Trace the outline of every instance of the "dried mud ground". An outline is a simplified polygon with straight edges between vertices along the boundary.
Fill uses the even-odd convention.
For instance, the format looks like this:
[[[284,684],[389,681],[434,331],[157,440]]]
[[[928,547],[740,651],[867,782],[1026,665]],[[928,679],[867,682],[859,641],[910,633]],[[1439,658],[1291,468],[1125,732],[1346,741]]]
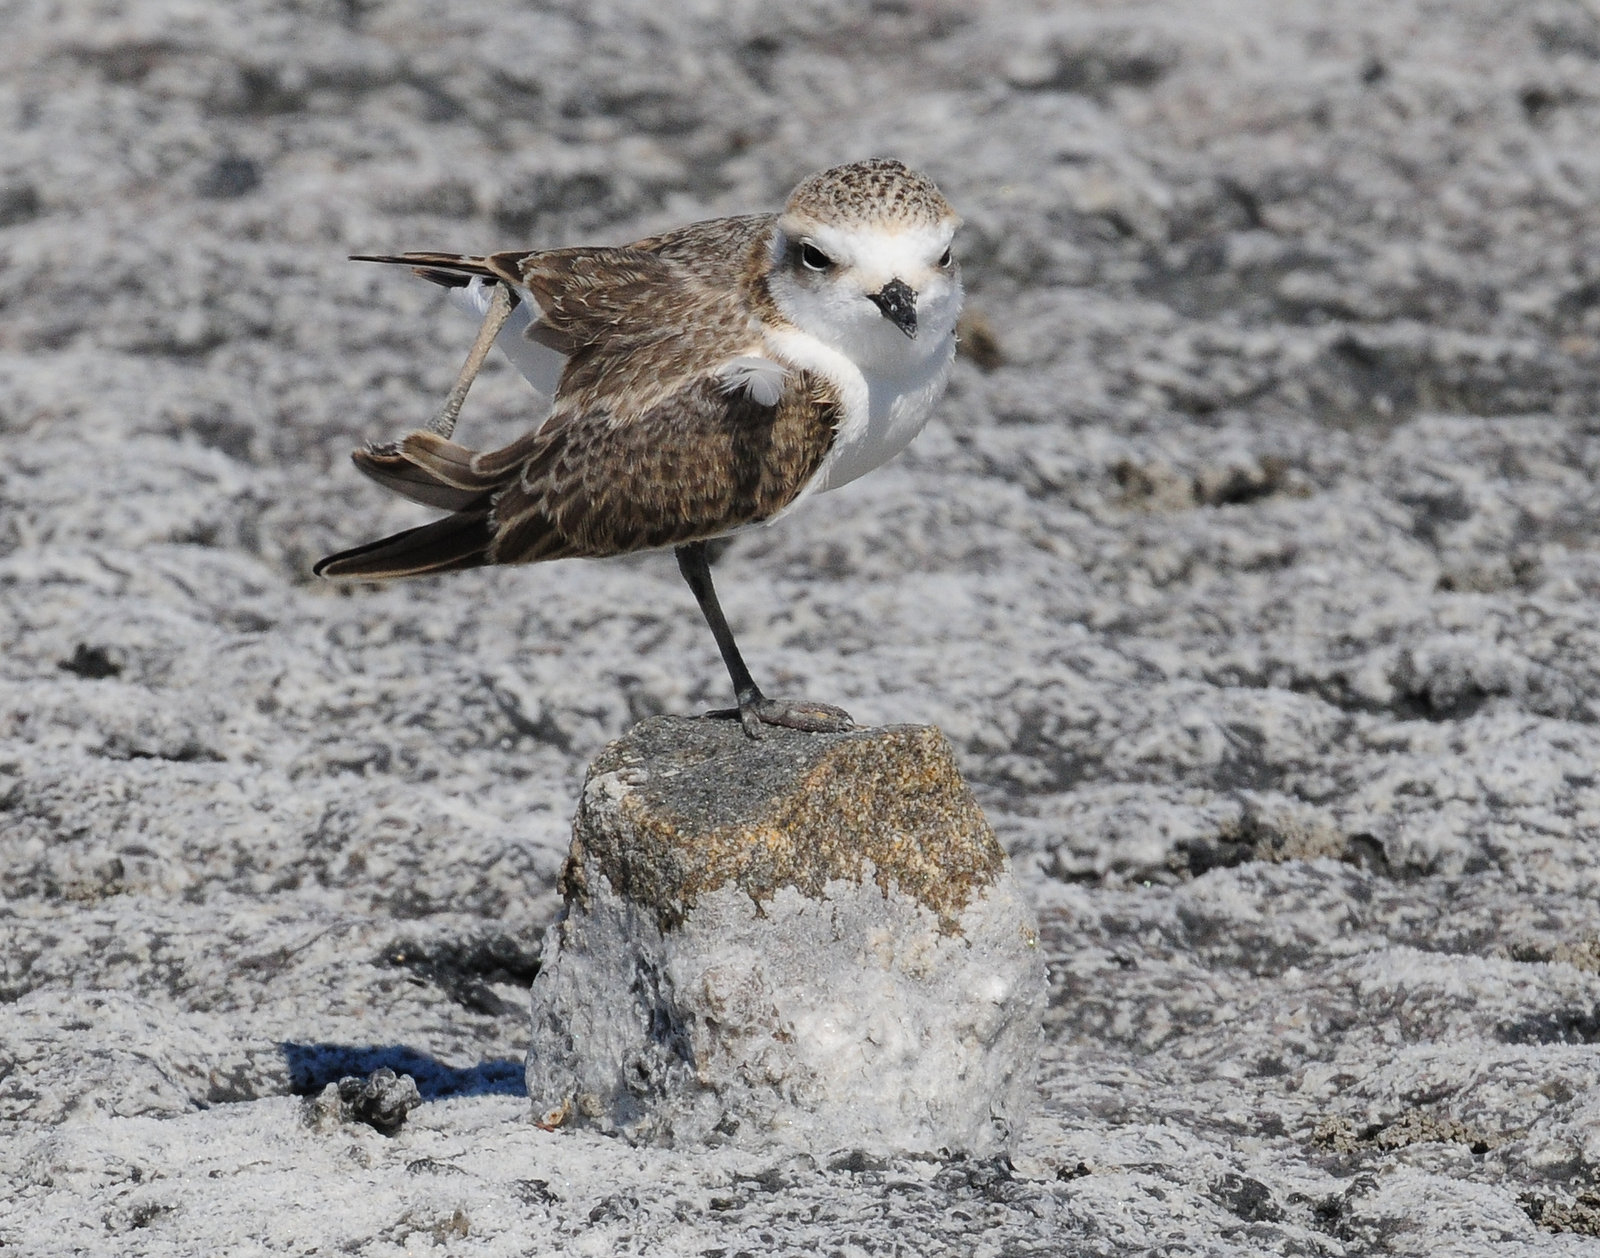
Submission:
[[[1579,1254],[1600,1245],[1600,533],[1594,475],[1600,467],[1600,18],[1578,0],[1327,2],[738,4],[9,0],[0,57],[0,1237],[5,1253],[1267,1254]],[[357,478],[348,449],[418,425],[446,390],[473,332],[426,284],[342,261],[347,253],[619,241],[692,217],[770,207],[808,171],[879,151],[926,167],[968,219],[959,249],[976,318],[938,419],[897,464],[736,543],[718,567],[727,608],[769,688],[839,702],[863,721],[940,724],[1038,904],[1053,975],[1036,1117],[1011,1165],[664,1151],[532,1127],[519,1084],[526,998],[584,764],[637,717],[724,704],[725,676],[669,557],[476,573],[432,583],[338,591],[308,578],[316,556],[423,517]],[[303,1095],[381,1064],[413,1073],[426,1100],[399,1134],[301,1121]],[[474,390],[461,434],[488,445],[526,422],[524,386],[500,364]]]

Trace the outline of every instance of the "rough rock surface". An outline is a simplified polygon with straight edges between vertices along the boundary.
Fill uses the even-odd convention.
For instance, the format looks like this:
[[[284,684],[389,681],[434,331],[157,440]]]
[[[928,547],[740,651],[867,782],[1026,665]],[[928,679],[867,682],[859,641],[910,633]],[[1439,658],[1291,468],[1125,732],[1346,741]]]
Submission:
[[[216,1254],[253,1235],[267,1248],[386,1256],[435,1242],[458,1253],[870,1253],[1551,1254],[1593,1251],[1600,1163],[1600,163],[1600,19],[1584,0],[1132,0],[701,3],[469,0],[9,0],[0,19],[0,1237],[11,1251]],[[433,583],[337,592],[308,579],[316,556],[426,517],[358,478],[347,451],[424,421],[448,388],[474,332],[426,283],[342,261],[347,253],[619,241],[698,216],[768,207],[803,173],[877,151],[927,168],[968,220],[958,248],[976,317],[938,418],[895,464],[735,542],[717,569],[725,606],[763,686],[841,704],[864,722],[939,725],[1037,909],[1051,977],[1039,1113],[1012,1164],[681,1153],[526,1125],[527,1001],[586,763],[637,719],[727,704],[724,670],[669,557],[467,574]],[[389,1066],[426,1098],[392,1140],[358,1123],[324,1134],[301,1126],[301,1097]],[[475,385],[460,435],[486,443],[519,431],[527,390],[501,365]]]
[[[959,771],[946,738],[934,728],[909,726],[808,737],[779,728],[754,745],[726,722],[652,717],[606,748],[590,767],[580,798],[565,881],[568,898],[587,899],[591,874],[604,874],[614,891],[651,914],[664,930],[676,927],[701,899],[725,887],[737,888],[761,908],[784,886],[819,900],[830,882],[872,882],[886,895],[893,887],[924,908],[945,933],[959,933],[959,921],[978,893],[997,883],[1006,857]]]
[[[993,835],[937,729],[908,726],[821,736],[774,730],[757,745],[733,722],[660,717],[642,723],[601,753],[585,782],[566,874],[567,910],[548,933],[533,989],[527,1090],[542,1123],[593,1127],[643,1141],[691,1147],[709,1142],[823,1153],[1003,1155],[1033,1108],[1045,979],[1036,927]]]
[[[411,1075],[397,1075],[391,1067],[380,1067],[365,1079],[349,1076],[327,1085],[319,1095],[307,1101],[302,1118],[308,1126],[330,1131],[339,1123],[361,1122],[386,1135],[393,1135],[401,1129],[409,1113],[423,1102],[420,1093]]]

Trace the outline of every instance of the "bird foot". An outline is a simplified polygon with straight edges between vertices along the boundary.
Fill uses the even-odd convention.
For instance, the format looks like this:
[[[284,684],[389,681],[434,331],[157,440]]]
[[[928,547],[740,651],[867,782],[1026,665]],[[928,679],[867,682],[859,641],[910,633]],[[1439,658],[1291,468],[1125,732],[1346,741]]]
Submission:
[[[713,718],[738,718],[747,736],[759,740],[764,736],[764,727],[770,725],[814,733],[846,732],[857,727],[848,713],[836,706],[804,700],[774,699],[757,695],[742,701],[737,709],[725,709],[711,712],[706,715]]]

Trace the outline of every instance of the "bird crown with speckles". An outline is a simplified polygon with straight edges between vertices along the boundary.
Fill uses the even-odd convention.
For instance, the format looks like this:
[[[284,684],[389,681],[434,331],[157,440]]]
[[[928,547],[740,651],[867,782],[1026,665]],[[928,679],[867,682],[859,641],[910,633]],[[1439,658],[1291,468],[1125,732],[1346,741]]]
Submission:
[[[853,219],[865,221],[899,220],[934,225],[955,217],[954,212],[932,180],[892,158],[872,158],[824,170],[803,180],[790,194],[785,207],[784,218],[829,222]]]

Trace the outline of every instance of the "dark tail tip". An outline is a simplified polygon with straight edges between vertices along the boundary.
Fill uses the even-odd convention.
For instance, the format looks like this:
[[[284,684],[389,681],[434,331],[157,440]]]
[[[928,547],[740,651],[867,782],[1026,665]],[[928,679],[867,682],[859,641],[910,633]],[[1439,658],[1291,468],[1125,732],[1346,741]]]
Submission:
[[[488,549],[494,537],[486,511],[453,515],[322,559],[313,568],[313,574],[321,578],[382,580],[434,574],[482,566],[488,563]]]

